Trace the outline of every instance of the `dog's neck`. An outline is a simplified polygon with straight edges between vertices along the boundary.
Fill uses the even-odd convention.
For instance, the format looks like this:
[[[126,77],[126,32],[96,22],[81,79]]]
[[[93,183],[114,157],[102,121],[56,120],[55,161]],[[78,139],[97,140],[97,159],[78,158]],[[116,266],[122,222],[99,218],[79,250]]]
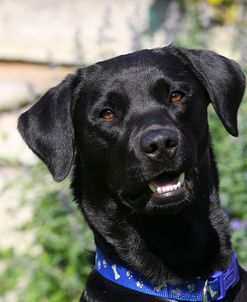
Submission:
[[[210,217],[200,214],[200,212],[191,207],[178,214],[169,216],[142,217],[138,216],[133,217],[132,223],[138,231],[140,235],[144,240],[149,250],[159,257],[165,264],[169,263],[169,267],[179,276],[185,278],[191,278],[199,276],[207,277],[213,270],[220,270],[226,267],[230,253],[230,244],[228,241],[228,235],[225,233],[227,229],[227,225],[222,217],[215,213],[217,217]],[[219,224],[222,228],[222,234],[217,233],[213,224]],[[214,220],[212,225],[211,219]]]

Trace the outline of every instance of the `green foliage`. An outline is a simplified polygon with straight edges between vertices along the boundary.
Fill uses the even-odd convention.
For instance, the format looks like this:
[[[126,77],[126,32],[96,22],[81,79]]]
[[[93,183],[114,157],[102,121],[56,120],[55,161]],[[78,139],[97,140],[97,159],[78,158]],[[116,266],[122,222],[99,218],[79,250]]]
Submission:
[[[221,178],[220,187],[221,196],[222,196],[223,205],[231,209],[232,216],[242,219],[247,219],[247,205],[246,201],[247,191],[247,158],[246,154],[247,148],[247,117],[245,112],[247,105],[247,101],[246,98],[242,105],[239,115],[239,125],[240,131],[238,139],[231,137],[221,125],[215,113],[211,110],[209,114],[210,118],[210,127],[213,139],[215,151]]]
[[[220,123],[220,122],[213,110],[209,110],[209,120],[213,143],[218,165],[220,177],[220,193],[222,204],[227,210],[232,218],[236,218],[245,221],[247,220],[247,201],[246,203],[247,195],[247,97],[244,98],[239,115],[239,138],[234,138],[229,135]],[[238,253],[239,260],[243,265],[247,265],[247,229],[245,228],[233,230],[232,238],[233,244]]]
[[[10,249],[1,249],[0,252],[0,264],[4,263],[4,269],[3,274],[1,271],[0,280],[0,285],[1,283],[0,292],[0,296],[4,295],[7,292],[14,288],[20,276],[20,270],[15,268],[14,262],[11,261],[15,258],[15,252],[13,248],[8,248]]]
[[[232,240],[234,247],[234,248],[237,252],[238,257],[238,261],[246,268],[247,268],[247,239],[246,241],[247,235],[247,230],[246,228],[244,229],[234,230],[232,233]]]
[[[26,253],[18,254],[18,248],[15,250],[11,249],[0,252],[0,260],[4,262],[5,269],[0,277],[0,282],[1,286],[0,291],[2,295],[12,288],[18,293],[18,301],[22,302],[45,301],[57,302],[66,301],[78,301],[85,282],[85,279],[90,270],[88,260],[89,254],[88,249],[92,249],[92,240],[90,230],[86,227],[82,216],[76,205],[68,192],[64,190],[65,184],[60,185],[53,182],[47,172],[43,170],[43,165],[39,164],[31,170],[28,177],[22,182],[23,198],[21,206],[32,206],[33,212],[33,216],[32,220],[23,225],[20,231],[24,232],[31,231],[34,235],[34,240]],[[29,191],[33,192],[29,198],[28,195]]]

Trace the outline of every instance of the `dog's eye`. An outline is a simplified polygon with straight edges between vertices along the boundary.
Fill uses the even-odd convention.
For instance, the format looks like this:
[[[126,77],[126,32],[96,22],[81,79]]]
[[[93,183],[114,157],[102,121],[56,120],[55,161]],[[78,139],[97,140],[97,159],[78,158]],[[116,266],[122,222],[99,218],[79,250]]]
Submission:
[[[114,115],[114,112],[110,109],[105,109],[100,113],[100,117],[104,119],[109,120],[113,119]]]
[[[170,102],[175,103],[177,103],[181,101],[184,96],[184,93],[180,91],[176,91],[172,92],[170,99]]]

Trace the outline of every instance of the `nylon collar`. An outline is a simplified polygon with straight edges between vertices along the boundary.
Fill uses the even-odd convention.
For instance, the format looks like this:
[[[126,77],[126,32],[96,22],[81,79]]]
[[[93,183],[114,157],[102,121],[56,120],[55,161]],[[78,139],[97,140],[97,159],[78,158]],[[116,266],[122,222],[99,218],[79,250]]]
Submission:
[[[207,280],[201,279],[197,279],[191,282],[186,282],[182,284],[174,285],[165,284],[161,287],[153,287],[150,282],[144,279],[139,273],[120,265],[105,257],[103,253],[97,248],[96,251],[95,266],[97,271],[105,278],[121,286],[144,294],[182,301],[186,301],[203,302],[221,300],[226,296],[227,290],[233,287],[239,280],[239,268],[235,251],[232,255],[231,261],[227,269],[223,272],[217,271],[210,275]]]

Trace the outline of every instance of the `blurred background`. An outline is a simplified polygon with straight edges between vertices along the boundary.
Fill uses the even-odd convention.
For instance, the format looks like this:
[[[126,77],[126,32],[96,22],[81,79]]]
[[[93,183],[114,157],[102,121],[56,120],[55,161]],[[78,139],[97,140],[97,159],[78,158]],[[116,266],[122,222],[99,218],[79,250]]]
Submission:
[[[114,56],[144,48],[160,47],[175,41],[182,46],[194,48],[208,48],[239,62],[244,70],[247,71],[247,1],[215,0],[124,0],[35,0],[0,0],[0,200],[0,301],[9,302],[31,302],[35,301],[46,302],[78,301],[90,268],[88,261],[88,250],[93,250],[94,246],[91,234],[73,201],[68,189],[69,181],[58,184],[54,182],[44,166],[25,145],[16,130],[17,118],[49,88],[57,84],[67,74],[72,72],[79,66],[83,66]],[[209,110],[210,125],[221,177],[220,188],[222,203],[231,220],[234,246],[238,253],[240,263],[247,268],[247,101],[245,97],[239,115],[240,134],[238,138],[231,137],[226,133],[212,109]]]

